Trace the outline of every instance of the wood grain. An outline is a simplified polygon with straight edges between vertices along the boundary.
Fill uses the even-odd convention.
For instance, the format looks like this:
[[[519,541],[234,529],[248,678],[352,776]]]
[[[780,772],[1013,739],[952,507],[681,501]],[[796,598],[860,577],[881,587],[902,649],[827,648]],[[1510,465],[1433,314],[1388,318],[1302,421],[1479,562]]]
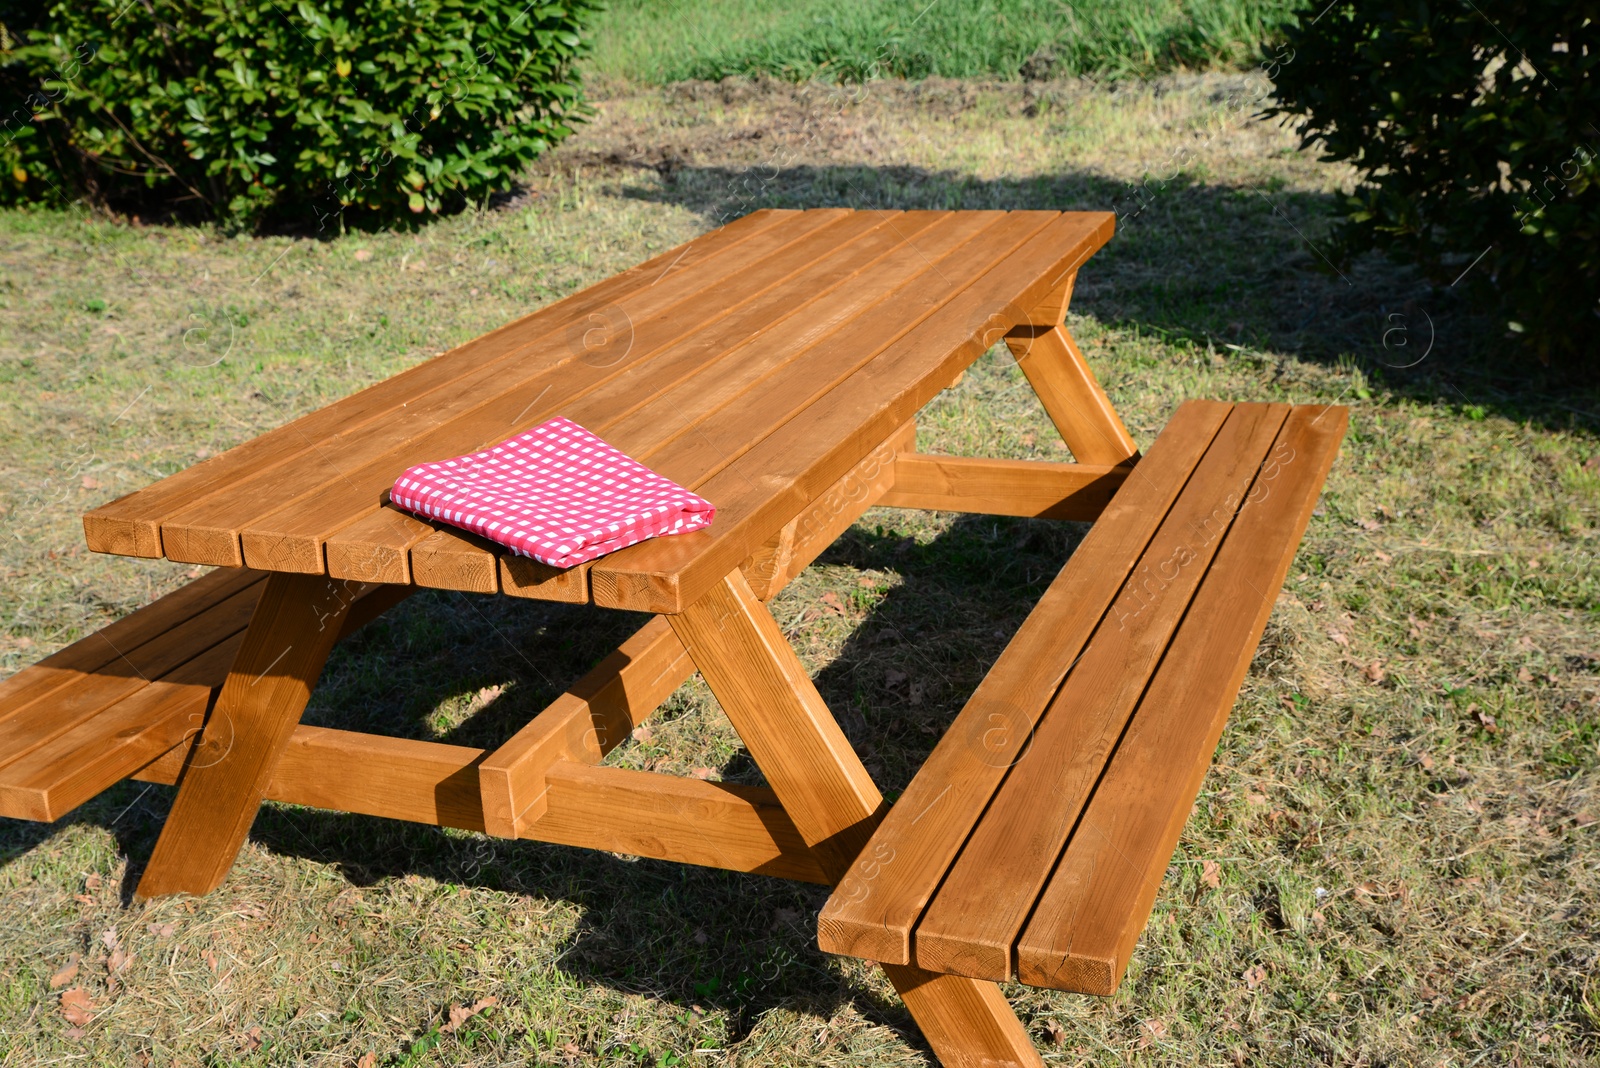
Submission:
[[[1130,467],[1021,460],[970,458],[905,452],[895,460],[893,485],[879,502],[884,506],[994,515],[1022,516],[1091,522],[1099,517],[1127,476]]]
[[[1206,524],[1214,518],[1225,531],[1289,411],[1285,405],[1235,405],[1119,593],[1040,719],[1027,750],[1018,756],[918,924],[913,945],[914,963],[930,970],[1001,980],[1013,976],[1013,945],[1130,716],[1221,540]]]
[[[181,892],[204,894],[215,888],[227,874],[255,816],[274,769],[307,702],[353,597],[338,583],[321,576],[269,575],[238,655],[205,726],[199,747],[221,751],[214,761],[201,766],[191,761],[136,893],[141,899]]]
[[[530,346],[633,290],[658,282],[665,273],[708,262],[740,243],[790,221],[801,212],[768,210],[757,212],[665,252],[647,262],[528,315],[332,405],[315,411],[137,492],[98,507],[84,516],[85,536],[91,551],[150,557],[163,555],[160,528],[164,518],[271,466],[288,462],[331,434],[388,416],[398,407],[495,360],[524,360]]]
[[[875,825],[883,802],[880,794],[775,621],[736,569],[682,614],[668,619],[746,746],[831,881],[846,868]]]
[[[912,929],[1008,769],[1024,751],[1036,723],[1232,408],[1227,404],[1192,401],[1183,405],[1047,590],[884,821],[883,826],[823,909],[819,922],[819,944],[823,950],[890,963],[910,963]]]
[[[1155,675],[1017,945],[1017,978],[1030,985],[1109,995],[1119,983],[1150,910],[1224,726],[1334,458],[1347,421],[1346,410],[1301,405],[1291,412]]]

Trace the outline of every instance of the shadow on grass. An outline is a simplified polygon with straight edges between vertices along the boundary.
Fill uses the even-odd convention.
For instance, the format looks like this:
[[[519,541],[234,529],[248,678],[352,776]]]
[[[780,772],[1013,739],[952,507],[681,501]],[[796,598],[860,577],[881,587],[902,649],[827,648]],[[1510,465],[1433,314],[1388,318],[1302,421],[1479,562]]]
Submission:
[[[1581,415],[1591,429],[1600,427],[1600,394],[1593,383],[1542,368],[1533,358],[1509,349],[1495,320],[1473,304],[1466,287],[1435,285],[1373,254],[1341,268],[1329,260],[1337,200],[1332,195],[1284,191],[1273,180],[1250,186],[1202,184],[1183,177],[1134,187],[1089,171],[991,180],[909,166],[695,167],[670,158],[644,166],[661,174],[661,183],[623,183],[623,195],[688,207],[713,226],[760,208],[1114,210],[1119,232],[1080,274],[1072,311],[1178,345],[1238,353],[1272,364],[1279,354],[1362,371],[1362,389],[1386,389],[1417,402],[1496,411],[1512,419],[1565,428]],[[1463,276],[1493,270],[1493,255],[1463,270]]]
[[[371,817],[267,804],[251,829],[254,840],[274,853],[326,863],[355,885],[368,886],[409,875],[507,893],[561,898],[583,907],[581,925],[557,958],[564,973],[585,981],[728,1014],[732,1041],[744,1039],[763,1012],[778,1006],[830,1018],[851,1001],[919,1046],[922,1041],[901,1004],[884,1001],[853,984],[816,945],[815,916],[829,893],[824,887],[525,841],[508,841]],[[920,542],[894,529],[853,527],[818,562],[900,577],[849,621],[853,629],[839,656],[816,677],[816,684],[888,797],[901,791],[1082,536],[1083,525],[963,516],[932,541]],[[638,623],[621,615],[529,602],[425,592],[397,608],[337,650],[307,719],[328,726],[491,747],[525,722],[563,685],[606,652]],[[52,826],[0,820],[0,866],[42,847],[71,821],[104,827],[115,836],[119,854],[130,858],[121,893],[126,906],[171,804],[171,788],[126,781]],[[505,696],[442,729],[437,710],[498,685]],[[723,771],[729,780],[760,781],[743,751]]]

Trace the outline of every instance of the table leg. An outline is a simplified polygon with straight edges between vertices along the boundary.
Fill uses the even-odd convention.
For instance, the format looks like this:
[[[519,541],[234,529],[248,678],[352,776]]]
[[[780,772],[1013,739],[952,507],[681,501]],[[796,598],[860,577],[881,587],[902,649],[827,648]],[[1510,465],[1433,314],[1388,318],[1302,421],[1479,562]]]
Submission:
[[[318,575],[275,573],[270,574],[234,663],[178,781],[178,793],[135,894],[141,900],[179,892],[205,895],[224,880],[251,826],[275,768],[301,716],[359,586]]]
[[[1137,447],[1062,321],[1073,289],[1074,274],[1029,314],[1029,322],[1014,328],[1004,340],[1078,463],[1116,465],[1139,455]]]
[[[683,613],[667,617],[776,795],[833,882],[841,877],[882,817],[883,799],[772,616],[752,592],[741,572],[735,570]],[[1042,1067],[1042,1061],[995,983],[927,973],[913,967],[887,966],[886,971],[942,1063],[951,1068]]]

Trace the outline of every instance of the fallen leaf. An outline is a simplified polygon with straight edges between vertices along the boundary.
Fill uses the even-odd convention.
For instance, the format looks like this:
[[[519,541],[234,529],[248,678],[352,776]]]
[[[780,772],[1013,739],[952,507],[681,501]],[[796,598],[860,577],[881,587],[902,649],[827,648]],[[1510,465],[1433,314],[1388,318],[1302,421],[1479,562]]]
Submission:
[[[160,924],[152,923],[147,925],[147,930],[150,934],[159,938],[171,938],[175,933],[176,927],[175,923],[170,923]]]
[[[1046,1040],[1052,1045],[1063,1045],[1067,1038],[1067,1031],[1057,1020],[1051,1019],[1045,1022],[1043,1029]]]
[[[1376,550],[1374,554],[1379,561],[1386,564],[1392,562],[1392,556],[1380,550]]]
[[[1528,668],[1525,666],[1518,670],[1517,675],[1518,680],[1525,683],[1531,683],[1534,677]]]
[[[1422,625],[1413,615],[1408,614],[1407,619],[1410,626],[1407,634],[1413,639],[1419,639],[1422,635],[1423,630]]]
[[[894,669],[890,669],[885,672],[885,686],[892,688],[901,685],[907,681],[908,675],[904,672]]]
[[[470,1006],[464,1007],[459,1004],[452,1004],[448,1011],[450,1021],[442,1026],[441,1030],[448,1033],[458,1030],[464,1023],[485,1010],[499,1004],[496,996],[489,996],[475,1002]]]
[[[74,900],[85,905],[90,905],[94,904],[93,898],[85,894],[74,894]]]
[[[1483,729],[1490,733],[1497,733],[1499,728],[1495,717],[1474,705],[1469,707],[1469,712],[1472,712]]]
[[[1329,639],[1342,647],[1349,648],[1349,638],[1341,632],[1334,629],[1330,629],[1326,632]]]
[[[1243,973],[1242,977],[1248,988],[1255,991],[1268,977],[1268,971],[1261,965],[1257,964],[1249,968]]]
[[[101,488],[102,484],[100,481],[88,475],[83,475],[81,481],[82,488],[87,489],[96,489]]]
[[[201,952],[202,958],[212,972],[215,973],[218,968],[218,962],[215,954],[212,949],[207,948]]]
[[[821,601],[828,607],[828,610],[839,616],[845,616],[845,610],[837,594],[831,591],[824,594]]]
[[[715,774],[714,770],[707,767],[697,767],[692,769],[691,774],[694,777],[701,780],[711,780]]]
[[[1204,859],[1202,863],[1202,883],[1214,889],[1220,888],[1221,867],[1214,860]]]
[[[359,249],[354,254],[354,259],[359,262],[364,262],[369,261],[372,257],[372,252],[367,249]],[[368,1056],[371,1057],[370,1053]]]
[[[1367,519],[1359,519],[1355,521],[1358,527],[1368,532],[1375,532],[1381,529],[1381,524],[1373,520]]]
[[[1142,1034],[1139,1042],[1140,1048],[1147,1047],[1153,1042],[1166,1036],[1168,1032],[1167,1025],[1161,1019],[1150,1019],[1142,1022],[1141,1027]]]
[[[1431,756],[1427,752],[1418,753],[1417,760],[1418,764],[1425,770],[1432,770],[1434,766],[1434,762]]]
[[[692,936],[692,940],[698,945],[705,945],[708,941],[708,936],[703,928],[697,928]]]
[[[241,1047],[248,1053],[254,1052],[262,1047],[261,1030],[260,1026],[254,1026],[241,1036],[240,1043]]]
[[[1581,811],[1576,813],[1573,817],[1575,824],[1580,827],[1592,825],[1597,821],[1595,816],[1586,811]]]
[[[913,706],[920,706],[924,698],[926,687],[924,681],[919,679],[911,682],[908,692],[908,697],[909,703]]]
[[[865,589],[874,589],[877,584],[876,580],[872,576],[864,575],[859,577],[857,583],[858,587]]]
[[[357,1063],[357,1068],[376,1068],[376,1053],[369,1051],[360,1058]]]
[[[71,954],[68,963],[57,972],[51,976],[48,982],[50,989],[54,990],[66,985],[76,978],[79,973],[79,954]]]
[[[631,738],[636,742],[643,744],[649,743],[653,738],[653,730],[647,726],[640,726],[631,731]]]
[[[63,992],[61,996],[60,1007],[63,1017],[71,1024],[79,1027],[92,1022],[94,1005],[88,992],[83,987],[74,987]]]
[[[1381,662],[1377,661],[1373,661],[1367,665],[1363,671],[1364,675],[1368,681],[1375,684],[1382,683],[1386,678],[1386,672]]]
[[[102,877],[97,873],[92,873],[85,877],[85,887],[90,890],[98,889],[102,887],[103,883]]]

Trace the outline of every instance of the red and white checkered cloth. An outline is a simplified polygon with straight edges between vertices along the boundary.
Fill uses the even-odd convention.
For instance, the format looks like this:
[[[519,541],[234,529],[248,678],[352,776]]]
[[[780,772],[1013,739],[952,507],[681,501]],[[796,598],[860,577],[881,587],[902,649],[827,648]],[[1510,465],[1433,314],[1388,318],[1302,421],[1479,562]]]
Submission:
[[[692,531],[708,526],[714,517],[714,505],[645,467],[574,422],[557,417],[485,451],[410,468],[397,479],[391,491],[391,502],[405,509],[476,533],[521,554],[558,568],[567,568],[653,537]]]

